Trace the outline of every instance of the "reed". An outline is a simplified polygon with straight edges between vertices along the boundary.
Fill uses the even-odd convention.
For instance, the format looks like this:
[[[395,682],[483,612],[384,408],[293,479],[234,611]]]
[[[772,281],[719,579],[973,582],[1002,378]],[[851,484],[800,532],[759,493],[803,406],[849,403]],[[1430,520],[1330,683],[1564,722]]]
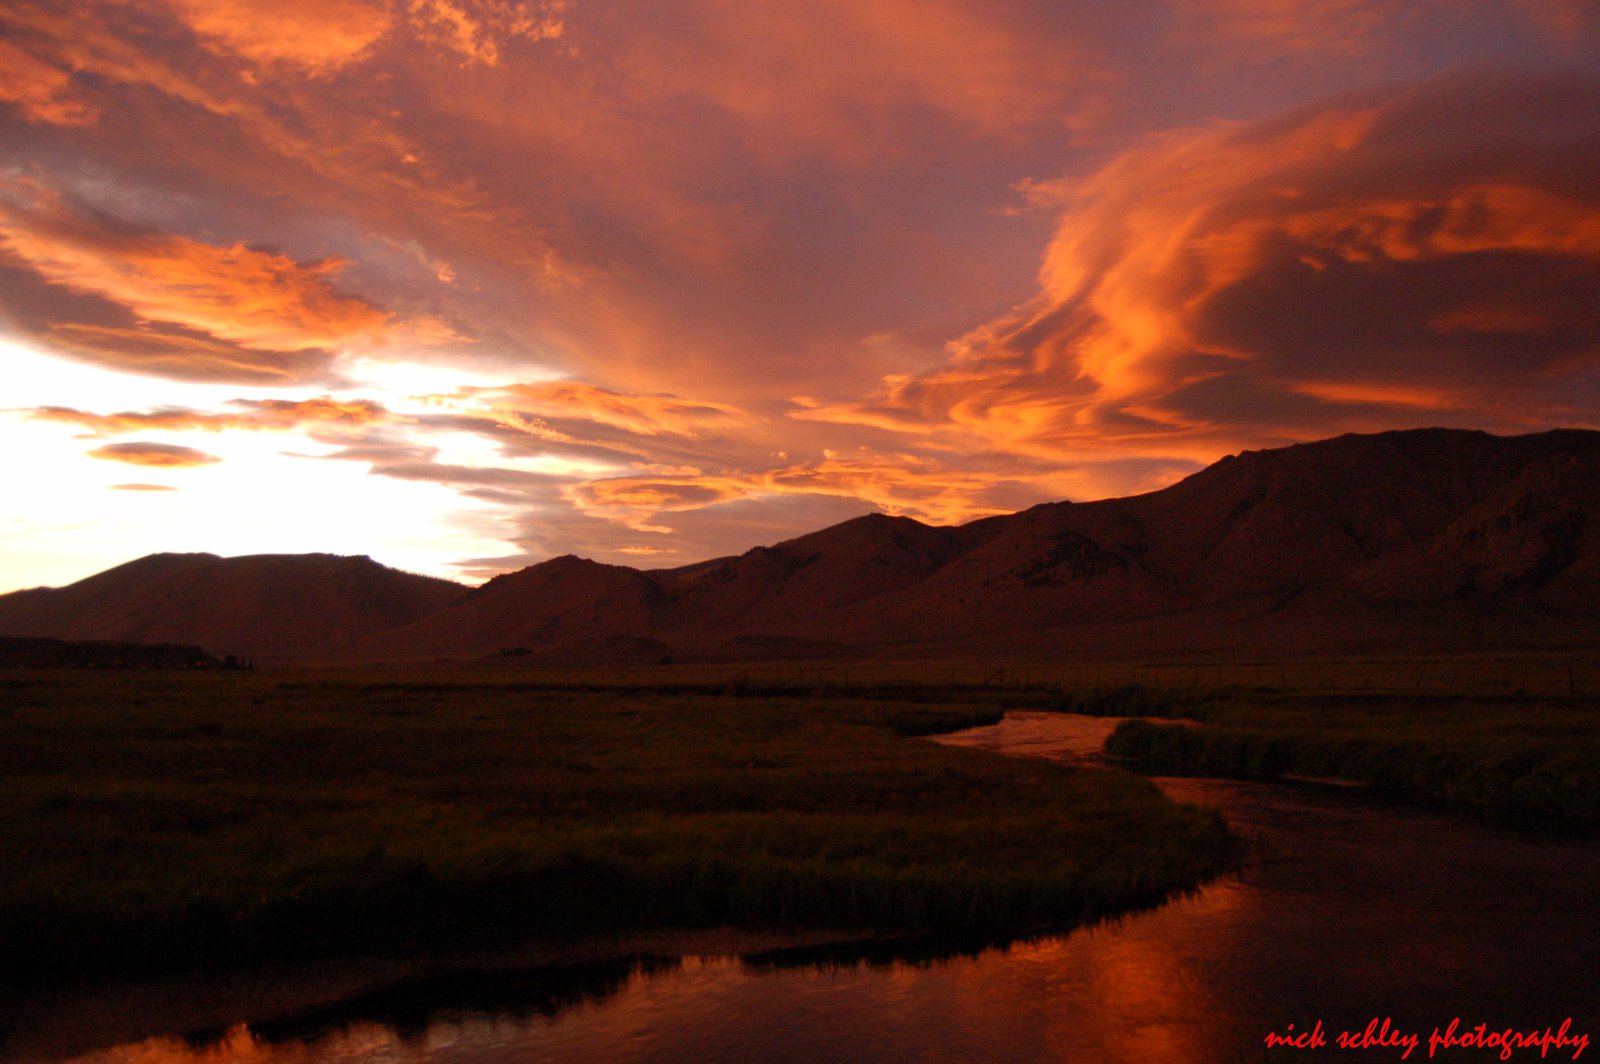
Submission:
[[[1267,780],[1286,776],[1337,777],[1365,783],[1391,799],[1436,809],[1465,812],[1518,828],[1584,834],[1600,833],[1600,703],[1591,698],[1556,699],[1525,697],[1478,698],[1265,696],[1258,693],[1240,693],[1209,708],[1202,728],[1125,720],[1108,739],[1105,751],[1148,773]]]

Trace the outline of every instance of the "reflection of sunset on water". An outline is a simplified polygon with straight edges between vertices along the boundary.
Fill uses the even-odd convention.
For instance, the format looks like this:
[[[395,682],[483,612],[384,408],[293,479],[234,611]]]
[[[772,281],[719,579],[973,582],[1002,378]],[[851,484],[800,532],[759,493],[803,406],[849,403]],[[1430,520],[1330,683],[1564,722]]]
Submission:
[[[242,1025],[231,1028],[214,1041],[198,1045],[175,1038],[159,1038],[102,1052],[71,1058],[67,1064],[226,1064],[307,1064],[333,1056],[352,1063],[387,1059],[400,1041],[393,1032],[374,1028],[351,1030],[314,1044],[299,1043],[271,1044],[262,1041]]]

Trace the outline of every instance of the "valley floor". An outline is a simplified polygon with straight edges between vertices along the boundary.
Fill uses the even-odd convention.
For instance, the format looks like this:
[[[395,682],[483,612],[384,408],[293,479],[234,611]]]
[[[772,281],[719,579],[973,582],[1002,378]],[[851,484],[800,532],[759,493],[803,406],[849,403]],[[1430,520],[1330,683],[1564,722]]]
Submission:
[[[966,692],[666,686],[610,689],[553,685],[503,673],[398,677],[374,673],[10,672],[1,677],[0,761],[0,978],[13,987],[43,983],[85,985],[150,974],[249,970],[262,964],[532,947],[554,953],[642,933],[730,927],[792,935],[942,933],[997,938],[1067,926],[1162,899],[1214,875],[1235,859],[1236,846],[1218,815],[1168,802],[1150,783],[1127,774],[1034,763],[914,741],[911,737],[997,720],[1001,701]]]

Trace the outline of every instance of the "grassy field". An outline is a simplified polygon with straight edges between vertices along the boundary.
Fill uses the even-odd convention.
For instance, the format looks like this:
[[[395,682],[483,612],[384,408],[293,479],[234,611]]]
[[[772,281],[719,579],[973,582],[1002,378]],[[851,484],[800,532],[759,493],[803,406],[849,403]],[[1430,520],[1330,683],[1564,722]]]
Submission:
[[[574,687],[709,687],[782,688],[844,692],[895,687],[946,696],[963,690],[970,697],[991,697],[999,691],[1010,697],[1137,687],[1160,690],[1249,688],[1309,693],[1495,697],[1510,695],[1600,698],[1600,651],[1580,649],[1410,656],[1263,659],[1056,661],[1026,664],[965,661],[796,661],[757,663],[715,663],[609,667],[602,670],[558,667],[516,668],[520,680]]]
[[[203,971],[270,960],[377,955],[569,941],[638,930],[722,926],[997,935],[1063,927],[1115,910],[1153,903],[1226,867],[1236,848],[1216,815],[1170,804],[1145,780],[941,747],[909,737],[998,719],[996,703],[928,690],[829,691],[825,697],[794,689],[664,687],[608,690],[535,685],[508,674],[391,678],[345,673],[0,673],[0,980],[95,980],[154,970]]]
[[[1523,829],[1600,834],[1600,698],[1519,696],[1475,697],[1327,694],[1273,691],[1157,691],[1127,688],[1067,700],[1076,708],[1115,715],[1178,716],[1201,722],[1201,728],[1135,720],[1121,723],[1106,744],[1106,752],[1150,773],[1266,780],[1288,776],[1333,777],[1363,782],[1387,797],[1426,807],[1466,812]]]

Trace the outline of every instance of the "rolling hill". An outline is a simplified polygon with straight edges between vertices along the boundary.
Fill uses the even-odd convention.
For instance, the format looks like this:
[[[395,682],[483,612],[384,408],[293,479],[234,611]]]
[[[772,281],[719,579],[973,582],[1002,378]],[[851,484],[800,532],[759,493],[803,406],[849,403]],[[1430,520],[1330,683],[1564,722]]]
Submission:
[[[458,584],[390,569],[367,558],[323,554],[222,557],[211,554],[156,554],[127,563],[64,587],[31,589],[0,596],[0,634],[63,639],[200,645],[213,654],[232,654],[254,658],[321,658],[365,635],[397,628],[442,609],[468,590]]]

